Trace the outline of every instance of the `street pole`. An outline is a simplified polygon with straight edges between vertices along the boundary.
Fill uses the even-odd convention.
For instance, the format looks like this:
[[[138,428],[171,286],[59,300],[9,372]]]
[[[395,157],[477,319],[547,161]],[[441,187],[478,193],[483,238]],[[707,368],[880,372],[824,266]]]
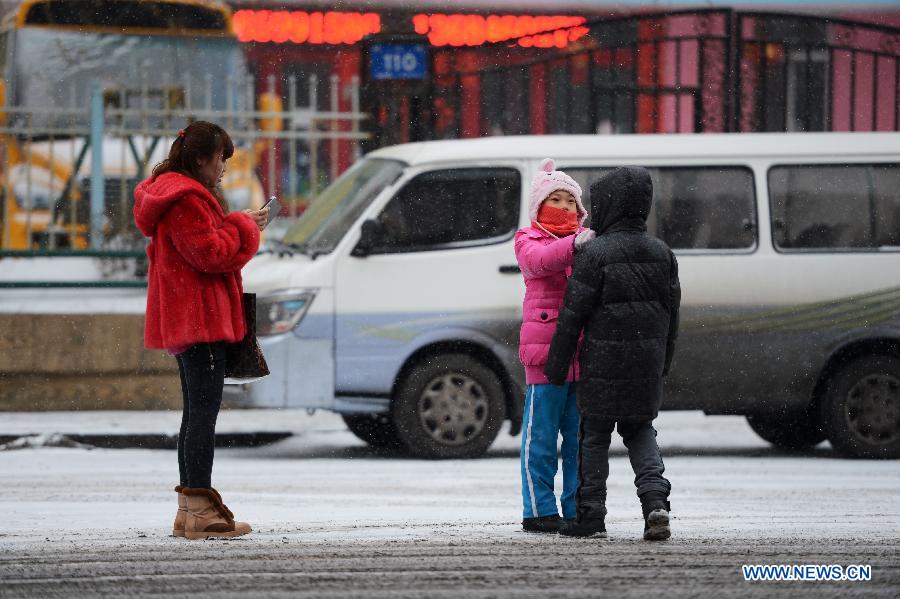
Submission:
[[[104,117],[103,95],[99,85],[95,85],[92,89],[91,96],[91,166],[90,191],[90,241],[92,249],[100,249],[103,243],[104,201],[105,197],[103,159]]]

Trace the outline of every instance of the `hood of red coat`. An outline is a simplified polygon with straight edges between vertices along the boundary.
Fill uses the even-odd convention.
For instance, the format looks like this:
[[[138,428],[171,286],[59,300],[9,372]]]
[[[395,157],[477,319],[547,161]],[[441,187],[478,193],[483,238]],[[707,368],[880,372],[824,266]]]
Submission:
[[[176,172],[168,172],[153,178],[149,178],[141,182],[135,190],[134,218],[136,224],[145,236],[151,237],[155,234],[157,226],[171,206],[189,192],[203,198],[217,212],[224,217],[218,202],[209,191],[201,183],[190,177]]]

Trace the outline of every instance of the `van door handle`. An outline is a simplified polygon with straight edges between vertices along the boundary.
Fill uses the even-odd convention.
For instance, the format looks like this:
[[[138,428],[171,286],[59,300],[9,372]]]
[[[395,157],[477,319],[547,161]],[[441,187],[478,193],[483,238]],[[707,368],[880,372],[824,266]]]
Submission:
[[[517,265],[501,265],[499,268],[499,272],[502,274],[517,274],[521,273],[521,268]]]

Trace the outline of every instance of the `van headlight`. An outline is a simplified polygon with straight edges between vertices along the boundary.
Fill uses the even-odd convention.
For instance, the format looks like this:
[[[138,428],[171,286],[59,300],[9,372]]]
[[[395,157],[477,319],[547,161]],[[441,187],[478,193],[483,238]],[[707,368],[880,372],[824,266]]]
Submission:
[[[285,291],[257,298],[257,336],[273,335],[291,331],[298,325],[306,313],[315,296],[315,292],[311,290]]]

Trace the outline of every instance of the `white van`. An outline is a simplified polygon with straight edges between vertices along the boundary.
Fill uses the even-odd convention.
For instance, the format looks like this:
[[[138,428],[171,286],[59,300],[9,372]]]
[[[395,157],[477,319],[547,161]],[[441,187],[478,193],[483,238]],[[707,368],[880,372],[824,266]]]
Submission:
[[[803,447],[828,439],[845,454],[864,457],[899,457],[900,449],[900,133],[819,134],[654,135],[501,137],[406,144],[371,152],[328,187],[272,251],[257,256],[244,271],[245,288],[258,294],[260,338],[273,374],[256,384],[228,388],[230,400],[252,406],[321,408],[340,412],[353,432],[373,445],[400,445],[416,455],[434,457],[475,456],[487,450],[505,418],[518,434],[524,395],[524,373],[517,356],[523,282],[514,258],[513,232],[528,224],[526,194],[541,159],[551,157],[586,190],[606,170],[625,163],[647,166],[653,175],[655,199],[648,230],[666,241],[678,255],[683,296],[680,336],[662,407],[744,415],[763,438],[781,447]]]

